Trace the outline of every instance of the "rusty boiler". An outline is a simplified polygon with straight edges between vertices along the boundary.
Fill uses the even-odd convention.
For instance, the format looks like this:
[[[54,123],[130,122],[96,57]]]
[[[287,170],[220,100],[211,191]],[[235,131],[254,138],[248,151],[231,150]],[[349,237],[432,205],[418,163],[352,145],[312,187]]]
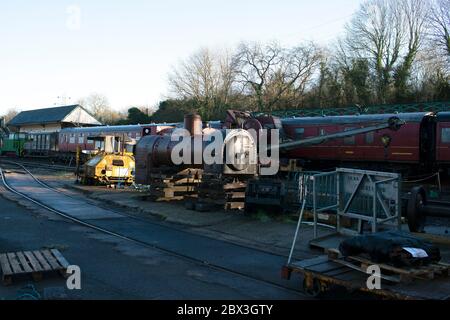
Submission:
[[[191,163],[176,165],[172,160],[172,153],[174,149],[180,142],[178,139],[173,139],[174,135],[179,134],[175,132],[170,135],[154,135],[143,137],[139,142],[136,148],[136,183],[144,185],[150,184],[151,176],[157,173],[170,173],[174,174],[188,168],[205,168],[204,162],[194,164],[194,158],[198,159],[198,153],[201,153],[200,158],[207,146],[212,143],[213,139],[203,139],[205,136],[213,133],[211,127],[204,131],[202,120],[199,115],[191,114],[185,116],[184,123],[184,127],[191,138],[191,146],[194,146],[194,140],[201,138],[201,148],[191,148]],[[228,130],[222,129],[213,129],[214,133],[219,133],[223,141],[221,153],[224,155],[234,151],[238,145],[239,150],[245,150],[239,156],[244,159],[244,164],[220,164],[219,166],[213,165],[215,171],[219,170],[221,174],[238,175],[253,175],[257,173],[257,164],[245,164],[245,158],[256,157],[257,149],[257,145],[252,136],[248,131],[241,129]]]

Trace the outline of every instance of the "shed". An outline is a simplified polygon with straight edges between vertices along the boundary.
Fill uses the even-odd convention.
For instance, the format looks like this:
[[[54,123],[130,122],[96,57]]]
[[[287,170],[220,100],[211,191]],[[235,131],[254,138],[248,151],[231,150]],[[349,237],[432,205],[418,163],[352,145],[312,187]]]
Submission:
[[[12,130],[18,132],[36,133],[41,132],[57,132],[64,128],[76,127],[97,126],[102,124],[80,105],[71,105],[67,106],[64,106],[40,109],[25,111],[21,112],[6,125]]]

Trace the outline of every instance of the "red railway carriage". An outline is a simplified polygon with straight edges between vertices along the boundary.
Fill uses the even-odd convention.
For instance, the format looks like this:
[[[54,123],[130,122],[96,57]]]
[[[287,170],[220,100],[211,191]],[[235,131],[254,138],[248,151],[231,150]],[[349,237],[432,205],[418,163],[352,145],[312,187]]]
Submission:
[[[432,137],[436,140],[435,150],[435,160],[438,165],[450,165],[450,112],[439,112],[436,117],[436,125],[435,136]]]
[[[384,162],[416,164],[429,163],[433,161],[434,153],[434,136],[436,117],[431,113],[405,113],[399,114],[362,115],[350,116],[312,117],[304,118],[282,119],[282,123],[285,134],[292,139],[299,139],[330,134],[363,127],[386,121],[391,117],[396,116],[407,123],[397,132],[386,129],[341,139],[331,140],[318,145],[305,146],[287,151],[286,157],[293,159],[300,159],[308,161],[363,162]],[[450,146],[450,121],[449,123],[448,141]]]
[[[107,134],[118,135],[125,135],[138,141],[142,136],[159,134],[164,129],[173,127],[173,124],[150,124],[148,125],[132,125],[110,126],[83,128],[69,128],[61,130],[59,134],[59,152],[64,153],[71,153],[76,152],[78,146],[81,146],[81,150],[97,150],[100,146],[101,141],[95,141],[88,138],[90,137]]]

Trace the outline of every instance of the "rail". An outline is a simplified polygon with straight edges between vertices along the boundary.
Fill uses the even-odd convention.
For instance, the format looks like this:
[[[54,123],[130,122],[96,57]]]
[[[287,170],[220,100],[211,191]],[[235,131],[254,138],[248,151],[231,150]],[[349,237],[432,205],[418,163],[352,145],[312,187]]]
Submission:
[[[213,270],[227,273],[271,286],[301,296],[303,296],[299,291],[277,283],[271,280],[255,275],[250,274],[241,270],[222,265],[212,261],[208,261],[189,255],[184,252],[180,252],[174,249],[164,247],[164,246],[149,242],[127,235],[122,232],[119,233],[102,227],[78,218],[60,210],[56,209],[37,200],[24,193],[17,190],[9,184],[2,168],[0,166],[0,181],[6,189],[12,193],[33,203],[36,205],[45,209],[52,213],[62,217],[72,222],[110,236],[165,253],[170,255]],[[44,188],[64,194],[64,193],[47,185],[36,177],[24,167],[18,163],[14,163],[20,167]],[[285,257],[285,255],[274,254],[264,250],[250,247],[244,245],[233,243],[232,245],[250,250],[257,251],[267,254],[271,254]],[[192,234],[185,230],[169,227],[165,225],[146,221],[147,223],[161,227],[171,229],[189,234]],[[125,217],[131,217],[122,212],[119,213]],[[136,218],[134,219],[141,220]]]

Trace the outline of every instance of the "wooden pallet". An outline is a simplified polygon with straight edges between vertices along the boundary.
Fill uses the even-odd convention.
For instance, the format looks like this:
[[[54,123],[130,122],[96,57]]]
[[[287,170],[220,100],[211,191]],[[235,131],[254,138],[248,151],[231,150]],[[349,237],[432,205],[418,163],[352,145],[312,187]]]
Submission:
[[[425,266],[409,267],[405,267],[401,268],[382,263],[376,263],[365,257],[361,256],[357,256],[341,257],[339,250],[335,249],[328,249],[328,256],[331,261],[338,263],[359,271],[365,272],[370,265],[378,265],[382,271],[381,278],[393,282],[410,282],[416,279],[434,279],[438,277],[448,277],[450,274],[450,264],[440,262],[438,263],[431,263]]]
[[[57,249],[50,249],[48,250],[41,250],[9,253],[0,254],[0,264],[2,272],[2,280],[4,285],[11,285],[14,277],[21,275],[31,274],[32,278],[36,281],[40,281],[43,277],[43,273],[54,272],[58,272],[65,277],[67,268],[69,264],[67,261]]]

